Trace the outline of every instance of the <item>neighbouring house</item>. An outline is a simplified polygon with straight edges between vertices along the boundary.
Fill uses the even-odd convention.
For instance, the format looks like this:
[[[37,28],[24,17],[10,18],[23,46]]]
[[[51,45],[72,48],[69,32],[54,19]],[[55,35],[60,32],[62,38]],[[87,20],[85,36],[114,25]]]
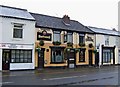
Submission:
[[[0,70],[13,70],[30,69],[34,69],[34,49],[35,43],[34,45],[35,39],[35,20],[31,15],[26,9],[23,9],[12,7],[0,5]]]
[[[115,29],[113,30],[101,28],[93,27],[89,26],[90,29],[95,32],[95,44],[97,52],[96,51],[96,56],[95,61],[96,65],[109,65],[114,64],[112,65],[117,64],[118,64],[118,54],[119,50],[118,49],[119,45],[119,41],[120,35]]]
[[[117,33],[119,34],[118,45],[118,64],[120,64],[120,31]]]
[[[94,42],[95,40],[93,31],[92,31],[88,28],[77,21],[73,20],[72,21],[68,15],[64,15],[63,18],[55,17],[41,14],[35,13],[31,13],[31,15],[35,18],[36,22],[35,28],[36,26],[35,33],[36,31],[35,40],[35,45],[36,49],[35,56],[35,66],[36,68],[55,67],[66,67],[73,68],[80,65],[89,65],[91,66],[95,64],[95,53],[94,55],[95,46]]]

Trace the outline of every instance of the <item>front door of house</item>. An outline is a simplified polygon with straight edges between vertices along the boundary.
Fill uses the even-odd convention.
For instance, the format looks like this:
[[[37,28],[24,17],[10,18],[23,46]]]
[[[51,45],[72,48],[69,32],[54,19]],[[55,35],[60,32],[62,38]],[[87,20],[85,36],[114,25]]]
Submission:
[[[119,55],[118,53],[119,59],[118,60],[120,65],[120,49],[119,51]]]
[[[44,49],[40,49],[42,50],[38,51],[38,68],[44,68]]]
[[[93,62],[92,50],[89,50],[89,65],[92,66],[93,65],[92,60]]]
[[[10,50],[3,50],[2,61],[2,70],[9,70],[10,64]]]
[[[95,55],[95,65],[98,66],[99,64],[99,53],[98,51]]]
[[[69,51],[67,56],[68,60],[68,68],[75,68],[76,64],[76,60],[75,51],[74,49],[70,49],[70,51]]]

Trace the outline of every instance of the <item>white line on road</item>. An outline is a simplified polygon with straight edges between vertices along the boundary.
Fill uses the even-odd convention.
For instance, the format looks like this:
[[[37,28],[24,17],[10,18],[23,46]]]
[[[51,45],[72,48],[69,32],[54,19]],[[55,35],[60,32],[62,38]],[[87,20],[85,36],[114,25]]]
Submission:
[[[1,83],[0,84],[0,85],[5,84],[9,84],[14,82],[3,82]]]
[[[64,77],[56,78],[44,79],[42,80],[53,80],[66,79],[71,78],[84,77],[88,75],[83,75],[81,76],[76,76]]]

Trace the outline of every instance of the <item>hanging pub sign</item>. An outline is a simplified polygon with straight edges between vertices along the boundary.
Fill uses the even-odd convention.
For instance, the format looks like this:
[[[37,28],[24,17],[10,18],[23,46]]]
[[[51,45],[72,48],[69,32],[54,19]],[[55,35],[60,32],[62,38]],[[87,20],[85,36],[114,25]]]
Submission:
[[[91,38],[93,37],[87,36],[86,41],[90,41],[94,42],[95,41]]]
[[[51,41],[51,33],[47,33],[47,32],[48,31],[44,30],[41,32],[37,32],[37,40],[42,40]]]

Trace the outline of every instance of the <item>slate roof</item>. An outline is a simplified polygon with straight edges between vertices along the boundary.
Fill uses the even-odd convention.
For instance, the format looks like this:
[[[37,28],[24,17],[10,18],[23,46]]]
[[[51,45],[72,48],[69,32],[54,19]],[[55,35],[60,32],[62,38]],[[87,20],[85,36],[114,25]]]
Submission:
[[[36,13],[29,13],[35,18],[36,22],[36,27],[45,27],[43,28],[47,27],[45,28],[58,29],[69,30],[73,31],[82,32],[89,33],[93,33],[93,31],[92,31],[88,28],[77,21],[73,20],[70,20],[70,25],[69,26],[64,24],[62,18],[50,16]]]
[[[120,32],[113,30],[101,28],[93,27],[89,26],[87,27],[91,29],[91,30],[97,34],[102,34],[109,35],[120,36]]]
[[[29,20],[35,20],[27,10],[25,9],[18,8],[6,6],[0,5],[0,16],[5,17],[15,18]]]

